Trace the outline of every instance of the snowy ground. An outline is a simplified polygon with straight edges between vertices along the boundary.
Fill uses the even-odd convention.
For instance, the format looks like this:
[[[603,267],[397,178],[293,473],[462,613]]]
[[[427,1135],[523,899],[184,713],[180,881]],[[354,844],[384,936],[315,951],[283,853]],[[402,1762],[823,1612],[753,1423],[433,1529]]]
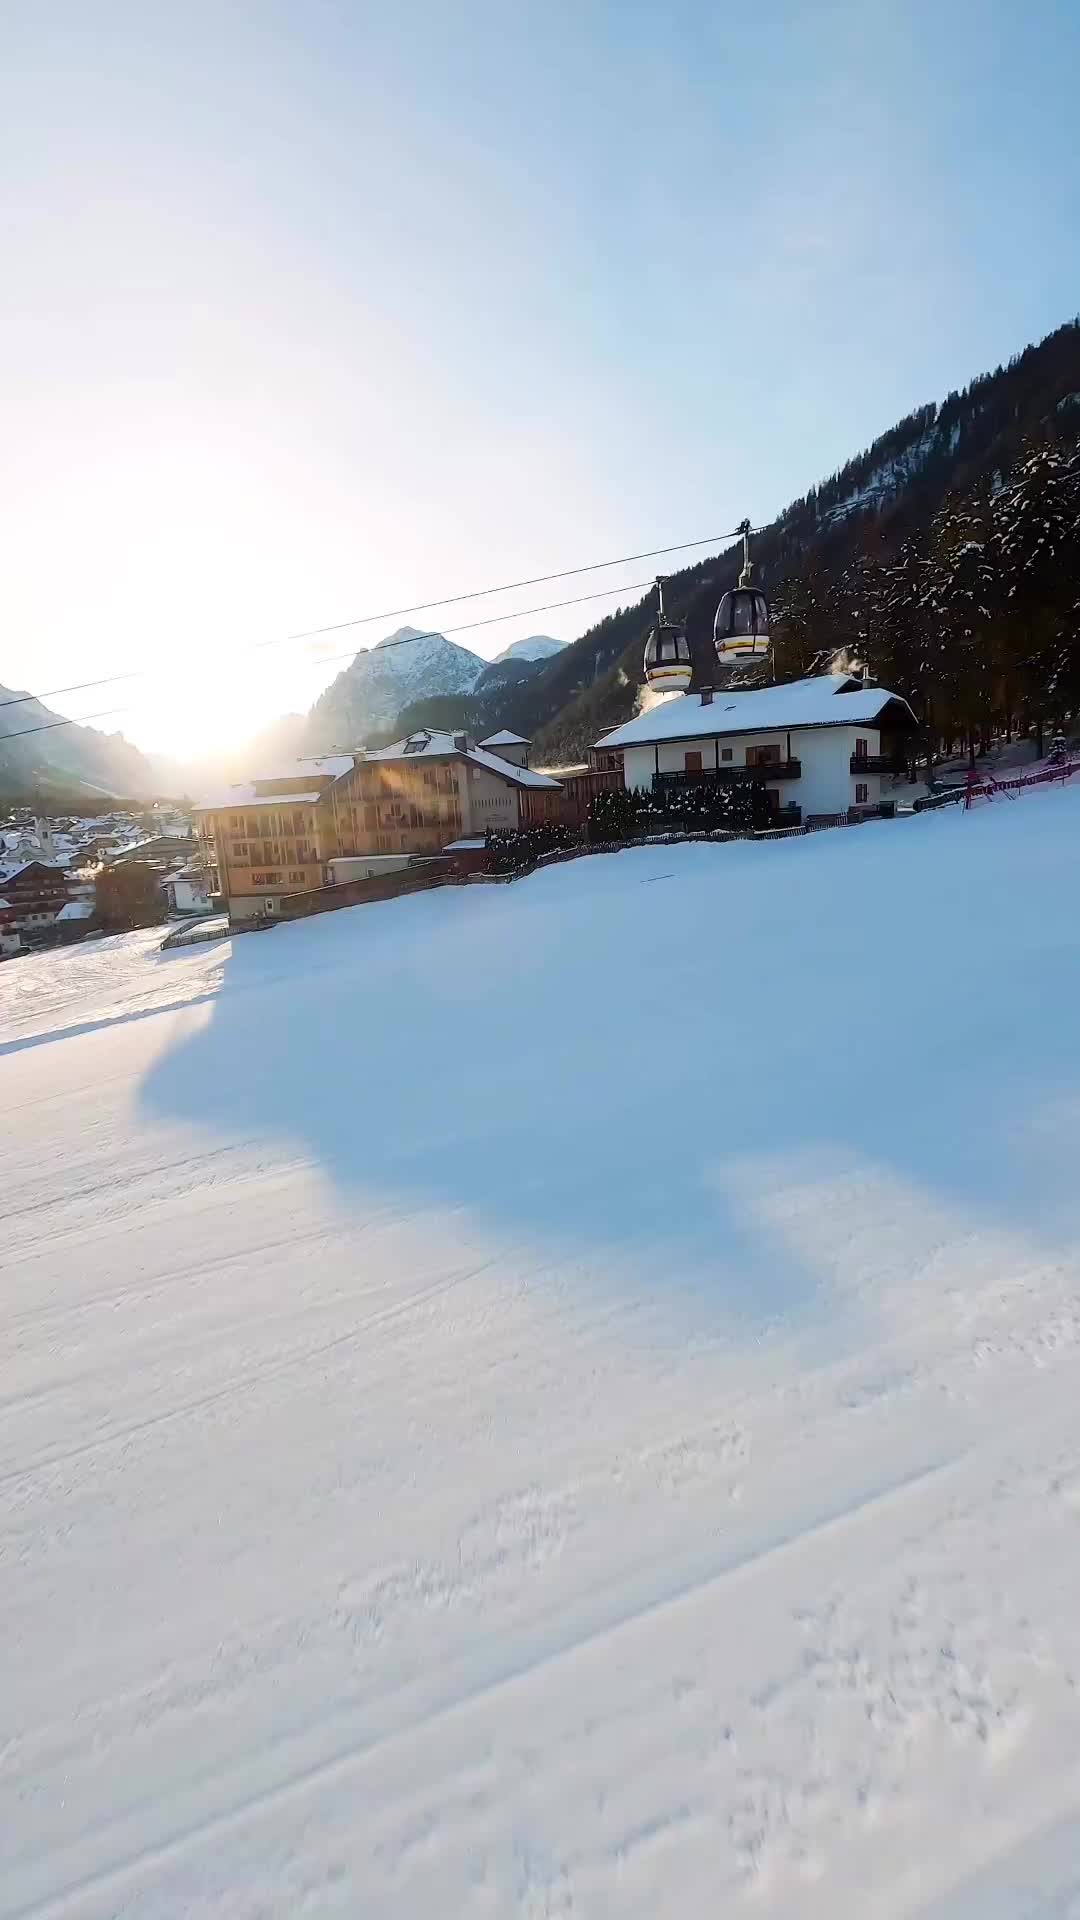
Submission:
[[[1080,1912],[1080,1009],[1080,792],[1070,790],[773,845],[662,847],[565,865],[508,888],[448,890],[162,956],[156,934],[98,943],[0,968],[0,1117],[4,1214],[0,1300],[0,1915],[78,1920],[348,1916],[350,1920],[655,1920],[725,1915],[1070,1920]]]

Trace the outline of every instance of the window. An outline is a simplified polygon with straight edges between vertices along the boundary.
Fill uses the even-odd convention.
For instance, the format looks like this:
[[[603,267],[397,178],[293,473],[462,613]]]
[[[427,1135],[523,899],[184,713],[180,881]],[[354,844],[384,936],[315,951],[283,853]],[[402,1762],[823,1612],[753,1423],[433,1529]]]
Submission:
[[[722,761],[729,762],[733,760],[733,749],[729,747],[725,747],[721,749],[721,757]]]
[[[748,747],[746,751],[746,763],[748,767],[761,767],[781,763],[781,749],[779,745],[768,744]]]
[[[860,782],[856,784],[855,795],[855,800],[857,805],[867,804],[868,798],[868,783]]]
[[[702,754],[700,750],[686,750],[685,755],[685,771],[690,772],[702,772]]]
[[[864,762],[868,757],[868,740],[856,737],[854,758]]]
[[[246,862],[248,858],[248,847],[246,842],[240,841],[234,841],[232,848],[232,857],[237,860]]]

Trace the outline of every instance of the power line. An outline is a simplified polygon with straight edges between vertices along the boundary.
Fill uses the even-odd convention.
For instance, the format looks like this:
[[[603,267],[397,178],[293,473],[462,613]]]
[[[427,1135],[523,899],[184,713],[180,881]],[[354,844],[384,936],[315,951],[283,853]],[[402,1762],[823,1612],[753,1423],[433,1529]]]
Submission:
[[[394,647],[429,638],[436,638],[459,632],[468,631],[517,618],[527,618],[534,614],[579,604],[620,593],[640,592],[652,587],[655,583],[651,580],[638,583],[625,583],[615,588],[610,588],[560,601],[489,617],[479,620],[406,636],[382,642],[370,652],[382,652]],[[319,657],[316,665],[332,664],[338,660],[355,656],[356,648],[349,648],[342,653]]]
[[[117,683],[123,680],[140,677],[149,673],[150,669],[134,669],[123,673],[102,677],[85,682],[47,690],[40,694],[26,693],[0,701],[0,709],[36,701],[41,701],[77,691],[88,690],[98,687]]]
[[[312,638],[358,626],[401,617],[408,614],[516,590],[536,584],[545,584],[618,565],[659,557],[701,545],[717,545],[739,537],[740,529],[730,533],[702,537],[631,555],[561,570],[509,583],[487,587],[383,612],[366,614],[320,627],[277,636],[236,651],[242,653]],[[38,693],[26,693],[0,701],[0,709],[36,700],[41,701],[130,679],[151,676],[152,669],[134,669]],[[497,619],[527,617],[534,612],[547,611],[604,596],[599,593],[553,603],[546,607],[520,610]],[[492,622],[480,621],[453,628],[449,631],[462,631]],[[388,644],[408,644],[412,639],[432,636],[425,633]],[[639,590],[620,588],[611,591]]]
[[[7,733],[0,733],[0,749],[12,740],[61,727],[75,725],[85,725],[90,721],[132,711],[132,707],[118,707],[75,718],[64,718]]]
[[[289,641],[310,638],[356,626],[402,617],[408,614],[479,598],[578,576],[587,572],[666,555],[700,545],[717,545],[740,536],[741,529],[736,529],[733,533],[708,536],[642,552],[463,593],[375,614],[366,614],[314,629],[303,630],[282,637]],[[280,643],[272,640],[258,643],[262,647]]]
[[[617,586],[555,602],[489,617],[450,628],[446,632],[460,632],[615,595],[642,591],[652,585],[651,580],[639,583],[623,583]],[[63,726],[82,725],[94,719],[131,711],[131,705],[102,711],[90,715],[55,720],[7,733],[0,733],[0,748],[6,742]],[[427,633],[418,633],[385,642],[373,652],[431,637],[443,637],[443,630],[432,630]],[[317,665],[332,664],[337,660],[354,656],[356,649],[351,648],[340,654],[332,655],[313,663]],[[110,683],[106,681],[81,683],[83,687]],[[34,699],[50,696],[23,695],[21,700]],[[136,677],[136,673],[114,677],[118,679]],[[144,678],[151,670],[136,670]],[[4,704],[19,704],[13,700]]]

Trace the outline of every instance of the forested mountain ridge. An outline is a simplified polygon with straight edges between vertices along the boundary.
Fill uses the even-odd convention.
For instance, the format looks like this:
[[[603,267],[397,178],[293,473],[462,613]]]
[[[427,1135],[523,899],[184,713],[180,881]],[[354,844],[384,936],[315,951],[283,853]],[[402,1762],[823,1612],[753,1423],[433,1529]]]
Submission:
[[[775,603],[778,620],[778,668],[783,677],[806,668],[818,649],[849,640],[868,643],[850,581],[854,570],[893,564],[906,549],[910,574],[919,541],[926,541],[947,503],[988,501],[1000,495],[1028,443],[1074,447],[1080,437],[1080,322],[1071,322],[963,390],[911,413],[820,485],[795,502],[754,540],[755,575]],[[641,680],[641,654],[655,602],[649,598],[602,621],[503,703],[497,719],[537,738],[544,758],[556,761],[580,757],[600,728],[626,718],[633,710]],[[670,615],[687,623],[698,682],[717,683],[710,633],[716,601],[737,578],[739,551],[736,546],[671,576],[664,592]],[[800,590],[816,588],[817,621],[796,619]],[[926,670],[902,690],[927,691]]]

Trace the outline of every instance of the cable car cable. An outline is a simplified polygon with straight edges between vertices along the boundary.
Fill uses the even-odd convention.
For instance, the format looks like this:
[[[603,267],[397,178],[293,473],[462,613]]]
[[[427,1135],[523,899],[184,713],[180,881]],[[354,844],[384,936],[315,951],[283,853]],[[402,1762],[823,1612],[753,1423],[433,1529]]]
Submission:
[[[697,545],[716,545],[737,538],[742,531],[741,527],[729,533],[703,537],[644,552],[552,572],[544,575],[475,590],[379,613],[366,614],[324,626],[285,634],[238,649],[236,656],[275,645],[287,644],[360,625],[377,623],[382,620],[515,590],[535,584],[545,584],[609,567],[686,550]],[[151,674],[153,669],[142,668],[99,677],[82,683],[13,696],[0,702],[0,709],[36,700],[43,701],[75,691],[85,690]],[[410,636],[383,644],[403,645],[430,634]],[[532,612],[551,610],[551,608],[521,609],[519,614],[504,617],[527,617]],[[577,604],[576,599],[551,603],[552,607]],[[467,630],[460,626],[453,631]]]
[[[626,583],[552,603],[521,609],[448,628],[445,632],[461,632],[572,605],[580,604],[621,593],[638,593],[651,586],[653,582]],[[0,749],[8,741],[66,725],[82,725],[91,720],[134,710],[132,705],[97,712],[91,715],[58,719],[6,733],[0,732]],[[433,630],[429,633],[410,635],[405,639],[386,642],[373,651],[383,651],[385,647],[408,644],[417,639],[442,637],[444,630]],[[343,653],[309,663],[315,666],[333,663],[337,660],[354,657],[356,649],[348,649]],[[151,677],[153,669],[144,669],[114,678]],[[85,687],[110,683],[106,681],[81,683]],[[43,696],[25,695],[22,699],[38,699]],[[19,704],[13,701],[2,704]]]

